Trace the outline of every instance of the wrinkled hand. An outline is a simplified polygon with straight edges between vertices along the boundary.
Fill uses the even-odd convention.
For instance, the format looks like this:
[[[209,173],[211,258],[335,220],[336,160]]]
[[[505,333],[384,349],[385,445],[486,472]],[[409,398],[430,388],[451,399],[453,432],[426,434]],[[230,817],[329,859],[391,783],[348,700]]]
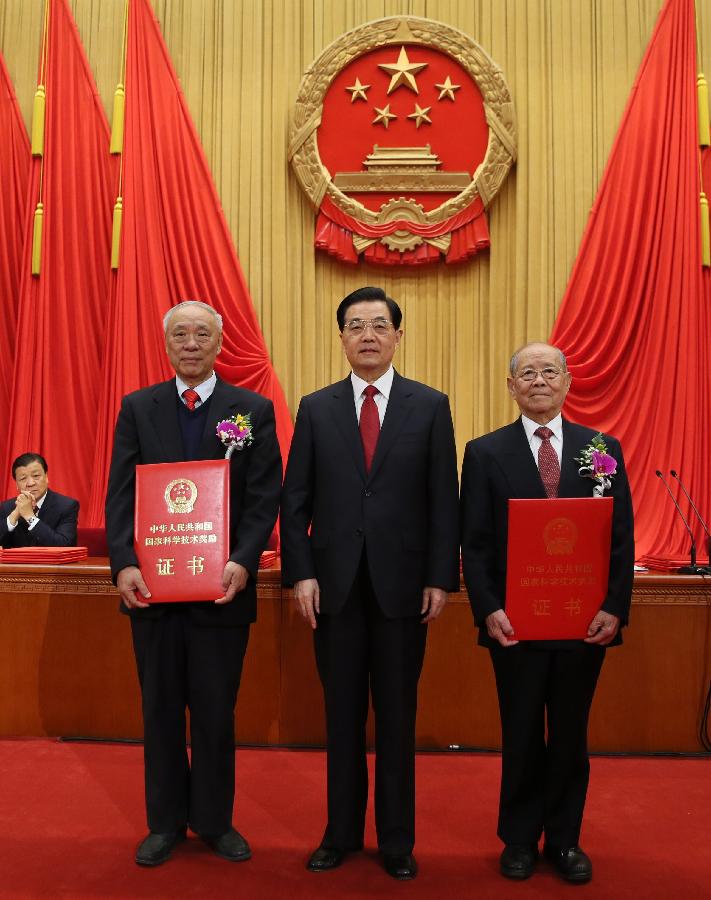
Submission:
[[[505,647],[512,646],[518,643],[514,636],[514,631],[508,618],[503,609],[499,609],[487,616],[485,620],[487,629],[489,636],[500,644]]]
[[[306,579],[301,581],[296,582],[294,586],[294,597],[298,611],[311,626],[313,630],[317,628],[316,614],[320,613],[320,591],[317,579]]]
[[[30,518],[35,513],[34,501],[31,494],[27,492],[23,492],[18,495],[15,504],[15,508],[19,517],[22,517],[26,519]]]
[[[236,594],[244,589],[247,583],[249,576],[248,570],[242,565],[230,560],[225,567],[222,580],[222,587],[225,592],[224,596],[215,601],[216,604],[225,604],[231,602]]]
[[[129,608],[147,608],[149,604],[141,601],[138,597],[137,591],[145,598],[150,598],[151,594],[143,579],[140,569],[135,566],[129,566],[120,570],[117,577],[117,587],[124,603]]]
[[[589,625],[587,633],[588,636],[584,639],[586,643],[595,644],[606,646],[611,642],[619,630],[620,622],[619,617],[613,615],[600,610],[595,616]]]
[[[426,586],[423,590],[423,595],[421,613],[423,617],[421,621],[423,624],[435,620],[441,613],[447,601],[447,592],[439,588]]]

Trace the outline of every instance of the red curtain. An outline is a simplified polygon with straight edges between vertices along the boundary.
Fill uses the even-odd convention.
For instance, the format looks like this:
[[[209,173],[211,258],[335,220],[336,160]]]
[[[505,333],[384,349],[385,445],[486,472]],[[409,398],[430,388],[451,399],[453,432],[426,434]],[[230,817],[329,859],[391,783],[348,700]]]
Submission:
[[[2,201],[0,205],[0,297],[2,301],[2,314],[0,318],[0,344],[3,348],[3,360],[0,366],[0,453],[0,464],[5,460],[7,452],[7,426],[10,416],[13,371],[15,358],[15,336],[19,295],[19,274],[22,255],[24,214],[30,165],[30,144],[4,61],[0,53],[0,183],[2,187]]]
[[[126,77],[126,113],[123,164],[123,224],[120,265],[113,288],[104,356],[106,361],[93,467],[96,479],[91,501],[90,524],[101,524],[115,418],[124,393],[173,375],[165,355],[161,318],[168,309],[183,299],[201,299],[215,307],[224,317],[224,343],[215,368],[224,380],[259,392],[274,401],[279,441],[286,460],[293,427],[285,398],[270,360],[207,162],[161,34],[148,0],[133,0],[130,4]]]
[[[709,341],[711,325],[711,294],[708,274],[702,275],[700,253],[695,21],[693,0],[667,0],[660,14],[625,110],[550,340],[567,354],[574,379],[564,412],[573,420],[615,434],[622,442],[634,498],[637,559],[646,565],[662,567],[688,562],[690,541],[655,471],[676,469],[702,511],[711,509],[711,439]],[[694,525],[700,547],[701,529]]]
[[[67,0],[51,0],[49,8],[43,184],[44,224],[40,277],[30,275],[33,213],[39,196],[41,158],[33,158],[25,217],[14,368],[3,362],[3,368],[14,372],[7,452],[4,470],[9,494],[15,490],[9,471],[9,461],[19,453],[34,449],[48,457],[51,486],[79,499],[85,510],[90,494],[109,281],[112,170],[116,168],[108,153],[109,129]]]

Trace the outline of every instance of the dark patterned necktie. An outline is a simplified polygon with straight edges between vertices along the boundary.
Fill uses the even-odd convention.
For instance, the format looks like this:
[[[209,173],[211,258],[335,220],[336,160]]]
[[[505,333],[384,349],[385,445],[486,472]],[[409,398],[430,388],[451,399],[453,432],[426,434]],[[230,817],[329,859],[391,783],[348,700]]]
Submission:
[[[195,390],[188,388],[182,394],[186,405],[189,410],[194,410],[197,402],[200,398],[199,394]]]
[[[372,385],[368,385],[363,392],[365,398],[361,409],[359,425],[365,460],[366,473],[369,473],[380,431],[380,422],[377,405],[373,397],[380,392]]]
[[[541,444],[538,451],[538,467],[548,499],[557,497],[560,478],[560,464],[555,450],[551,444],[550,439],[553,434],[552,430],[542,425],[533,433],[541,438]]]

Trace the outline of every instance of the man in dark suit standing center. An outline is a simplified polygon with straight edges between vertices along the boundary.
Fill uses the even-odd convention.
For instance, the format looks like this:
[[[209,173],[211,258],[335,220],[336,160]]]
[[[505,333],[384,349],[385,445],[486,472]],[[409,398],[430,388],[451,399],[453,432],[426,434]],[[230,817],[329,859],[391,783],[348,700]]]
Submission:
[[[414,784],[417,687],[424,656],[427,625],[441,614],[448,591],[458,590],[457,479],[453,426],[447,396],[427,386],[401,377],[392,367],[392,359],[402,336],[400,308],[381,288],[362,288],[345,297],[336,313],[343,349],[353,371],[346,379],[301,399],[282,495],[282,570],[285,584],[292,584],[299,610],[313,628],[316,660],[325,698],[327,733],[328,823],[321,843],[307,863],[312,872],[338,867],[347,853],[362,848],[368,788],[365,735],[370,688],[375,716],[376,742],[375,814],[378,843],[387,873],[398,880],[414,878],[418,869],[413,854],[415,809]]]

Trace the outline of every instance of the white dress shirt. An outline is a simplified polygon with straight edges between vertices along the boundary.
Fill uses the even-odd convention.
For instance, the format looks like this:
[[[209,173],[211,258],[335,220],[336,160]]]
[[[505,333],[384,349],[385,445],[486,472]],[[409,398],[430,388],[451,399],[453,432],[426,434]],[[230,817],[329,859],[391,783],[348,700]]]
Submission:
[[[538,452],[542,442],[541,438],[535,435],[535,431],[542,426],[522,414],[522,421],[534,460],[538,467]],[[550,437],[550,442],[557,455],[559,463],[562,463],[563,435],[562,428],[562,416],[560,413],[546,425],[554,434]]]
[[[216,375],[214,371],[207,380],[192,388],[199,394],[199,399],[195,403],[195,408],[197,408],[207,401],[215,389],[216,383]],[[191,387],[183,382],[181,378],[176,375],[176,387],[181,401],[184,405],[188,405],[182,395],[184,391]]]
[[[378,411],[381,428],[383,422],[394,377],[394,370],[392,364],[385,373],[372,383],[379,393],[374,395],[374,400]],[[365,397],[363,392],[369,383],[352,372],[351,378],[354,394],[354,399],[357,418],[360,422],[360,415]]]

